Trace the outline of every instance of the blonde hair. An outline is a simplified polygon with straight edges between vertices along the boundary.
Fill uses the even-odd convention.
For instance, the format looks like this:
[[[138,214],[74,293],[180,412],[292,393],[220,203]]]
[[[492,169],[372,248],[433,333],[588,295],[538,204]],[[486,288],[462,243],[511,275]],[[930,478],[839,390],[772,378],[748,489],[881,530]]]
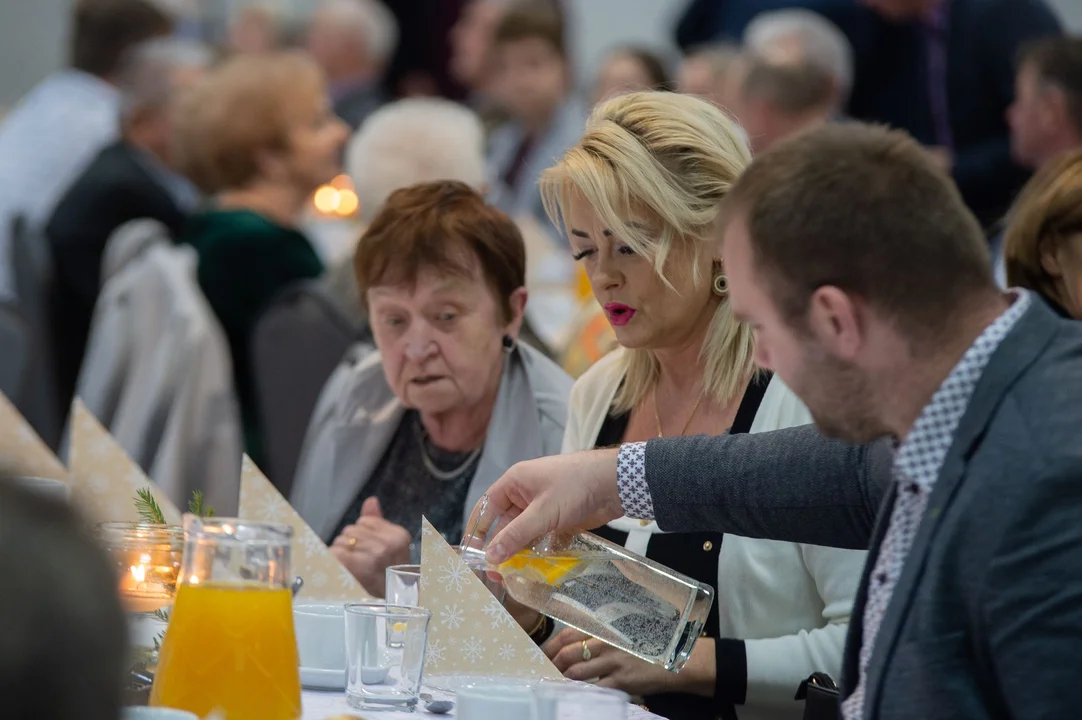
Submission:
[[[174,140],[178,163],[185,175],[208,194],[244,187],[259,175],[258,157],[260,152],[286,150],[289,146],[291,132],[321,105],[326,91],[322,73],[315,62],[299,51],[283,51],[256,55],[240,55],[226,61],[182,97],[174,116]]]
[[[1004,250],[1008,284],[1030,289],[1062,305],[1064,300],[1058,291],[1055,279],[1043,268],[1041,252],[1051,244],[1058,244],[1071,235],[1082,233],[1082,149],[1067,154],[1043,168],[1027,183],[1009,214],[1004,244]]]
[[[584,136],[539,180],[546,210],[553,223],[567,231],[567,213],[573,193],[581,194],[608,228],[640,256],[652,259],[657,274],[668,287],[674,289],[665,272],[668,257],[692,258],[692,281],[697,287],[704,279],[695,260],[702,258],[704,247],[713,241],[719,204],[752,158],[738,126],[723,111],[707,101],[691,96],[660,92],[638,92],[620,96],[598,105],[588,120]],[[703,393],[721,404],[736,398],[755,369],[751,328],[736,320],[728,302],[721,302],[713,317],[700,353],[706,364]],[[658,381],[659,367],[654,353],[648,350],[627,349],[623,354],[624,382],[614,402],[615,411],[626,412],[642,401]],[[625,220],[633,215],[646,221],[651,231]]]

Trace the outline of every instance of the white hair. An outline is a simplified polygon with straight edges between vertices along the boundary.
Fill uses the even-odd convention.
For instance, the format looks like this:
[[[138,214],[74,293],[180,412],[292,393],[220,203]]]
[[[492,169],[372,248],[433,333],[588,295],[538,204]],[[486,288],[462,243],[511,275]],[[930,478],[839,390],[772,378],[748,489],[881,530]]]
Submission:
[[[214,58],[213,53],[207,46],[194,41],[171,38],[158,38],[141,43],[132,49],[126,56],[121,66],[118,84],[120,95],[121,120],[127,120],[134,113],[142,109],[161,105],[168,101],[173,91],[173,75],[176,70],[210,67]]]
[[[335,22],[338,27],[348,32],[354,32],[363,43],[371,60],[381,64],[389,62],[397,47],[399,39],[399,29],[397,21],[391,10],[380,0],[324,0],[317,11],[327,13]]]
[[[821,15],[810,10],[794,8],[762,13],[756,16],[747,27],[744,34],[744,45],[754,53],[768,55],[773,44],[786,40],[796,40],[800,45],[803,60],[829,73],[836,83],[842,104],[847,100],[853,83],[854,68],[853,51],[848,39],[836,25]]]
[[[485,183],[484,132],[480,119],[472,110],[448,100],[429,98],[411,98],[390,103],[369,116],[351,140],[346,152],[346,169],[352,180],[360,203],[360,213],[365,222],[370,221],[393,191],[420,183],[444,180],[460,180],[481,192]]]

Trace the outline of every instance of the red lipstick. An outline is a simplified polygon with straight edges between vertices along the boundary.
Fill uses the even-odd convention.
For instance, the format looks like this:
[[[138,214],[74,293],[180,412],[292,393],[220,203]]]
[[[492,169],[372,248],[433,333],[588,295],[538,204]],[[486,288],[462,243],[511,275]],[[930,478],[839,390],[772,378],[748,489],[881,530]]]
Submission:
[[[636,313],[636,309],[621,303],[606,303],[603,308],[611,325],[616,326],[623,326],[629,323]]]

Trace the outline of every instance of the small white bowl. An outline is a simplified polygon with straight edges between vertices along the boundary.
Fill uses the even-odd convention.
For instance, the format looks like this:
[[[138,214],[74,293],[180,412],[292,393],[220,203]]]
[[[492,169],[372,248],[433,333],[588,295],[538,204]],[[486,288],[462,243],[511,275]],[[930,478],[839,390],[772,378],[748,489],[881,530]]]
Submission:
[[[176,709],[160,707],[130,706],[123,709],[121,720],[199,720],[198,716],[189,712]]]
[[[456,717],[460,720],[506,720],[510,718],[529,718],[532,706],[532,694],[528,687],[509,685],[491,685],[486,687],[472,687],[460,689],[456,694]]]

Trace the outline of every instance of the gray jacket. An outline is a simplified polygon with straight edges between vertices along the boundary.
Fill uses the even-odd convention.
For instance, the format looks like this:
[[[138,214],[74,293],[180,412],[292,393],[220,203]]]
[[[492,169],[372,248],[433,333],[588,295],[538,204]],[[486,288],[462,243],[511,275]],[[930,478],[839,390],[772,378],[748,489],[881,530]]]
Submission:
[[[349,355],[323,389],[308,429],[290,499],[300,515],[327,543],[347,508],[371,477],[392,439],[406,410],[386,381],[378,351]],[[505,358],[503,373],[480,460],[463,508],[464,519],[490,485],[517,462],[559,453],[567,417],[567,403],[573,380],[537,350],[519,342]]]
[[[1082,700],[1082,510],[1082,324],[1059,319],[1041,303],[1034,303],[993,355],[961,421],[882,624],[869,665],[865,720],[927,720],[963,718],[1060,719],[1078,716]],[[868,577],[881,545],[895,497],[889,443],[855,447],[824,439],[811,426],[752,435],[650,441],[647,447],[646,471],[660,527],[720,531],[748,536],[870,550],[850,626],[843,668],[843,688],[850,692],[855,684]]]

